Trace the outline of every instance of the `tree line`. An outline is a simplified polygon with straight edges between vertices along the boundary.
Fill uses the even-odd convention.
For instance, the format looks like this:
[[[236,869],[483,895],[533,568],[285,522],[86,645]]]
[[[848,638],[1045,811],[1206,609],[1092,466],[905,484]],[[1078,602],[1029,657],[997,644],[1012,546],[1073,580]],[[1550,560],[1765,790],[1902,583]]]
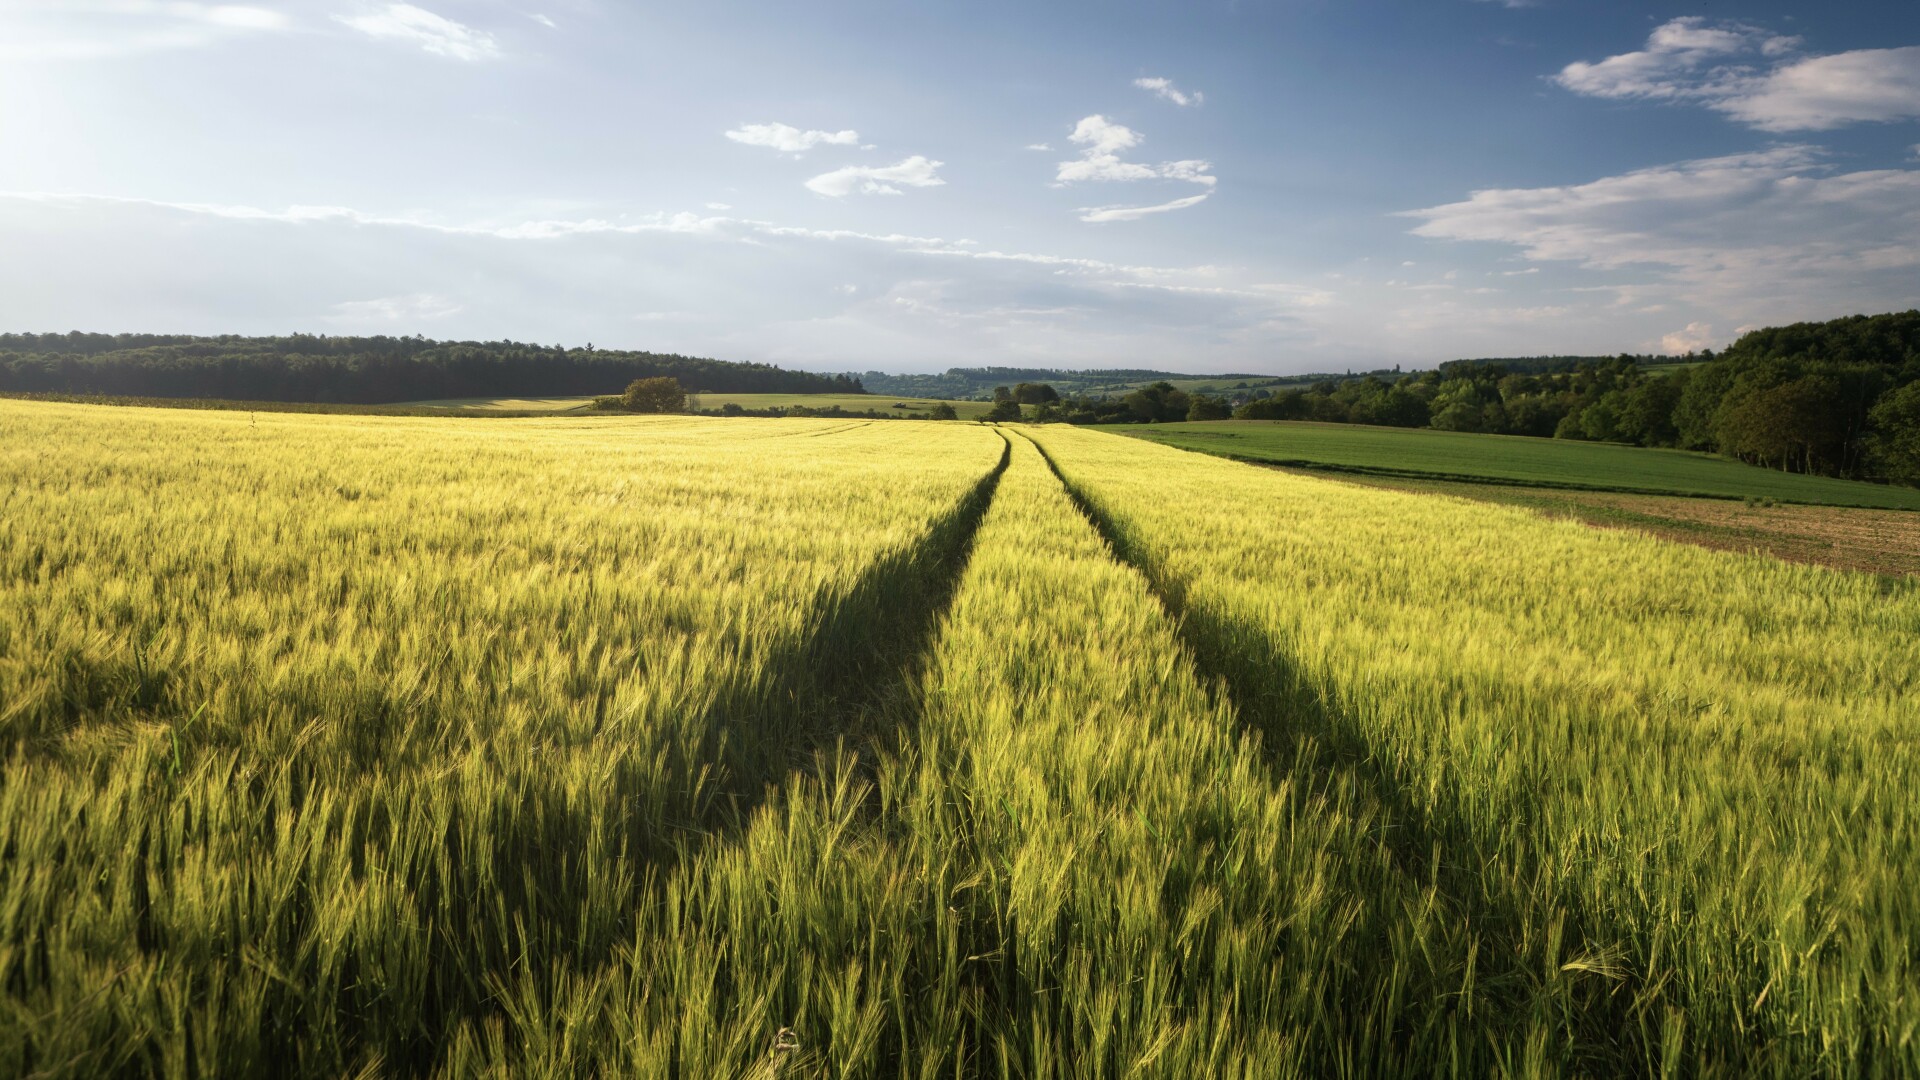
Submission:
[[[365,404],[453,398],[592,395],[644,378],[668,377],[699,393],[864,393],[857,377],[792,371],[761,363],[739,363],[673,354],[542,345],[510,341],[480,342],[437,341],[418,337],[350,337],[300,334],[277,337],[65,333],[61,334],[0,334],[0,391],[91,395]]]
[[[1713,452],[1765,467],[1804,473],[1920,484],[1920,310],[1750,331],[1717,355],[1710,351],[1681,359],[1682,366],[1649,366],[1651,358],[1625,354],[1607,359],[1544,357],[1505,361],[1455,361],[1428,372],[1323,380],[1302,388],[1256,391],[1240,402],[1181,391],[1164,381],[1113,399],[1074,398],[1042,409],[1042,418],[1077,423],[1131,423],[1234,418],[1350,423],[1612,442]]]

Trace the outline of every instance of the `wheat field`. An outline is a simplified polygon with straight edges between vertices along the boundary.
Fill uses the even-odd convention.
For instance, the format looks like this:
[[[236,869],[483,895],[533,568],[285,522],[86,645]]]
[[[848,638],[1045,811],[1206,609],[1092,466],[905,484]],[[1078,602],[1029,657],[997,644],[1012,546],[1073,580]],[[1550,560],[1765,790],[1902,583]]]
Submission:
[[[0,401],[0,1072],[25,1076],[1894,1076],[1919,1074],[1916,920],[1920,587],[1895,580],[1694,549],[1457,499],[1351,487],[1063,427],[676,418],[508,421],[199,412]]]

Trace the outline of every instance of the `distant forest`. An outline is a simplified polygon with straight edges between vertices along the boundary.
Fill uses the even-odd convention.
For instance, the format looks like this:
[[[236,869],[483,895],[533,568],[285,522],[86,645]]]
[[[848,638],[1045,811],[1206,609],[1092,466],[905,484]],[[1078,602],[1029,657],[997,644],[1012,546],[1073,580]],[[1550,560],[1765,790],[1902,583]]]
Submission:
[[[1308,385],[1316,382],[1354,377],[1356,373],[1285,375],[1237,373],[1186,373],[1149,369],[1057,369],[1002,367],[951,368],[941,373],[892,374],[871,370],[855,376],[872,394],[903,397],[989,400],[997,389],[1023,383],[1050,385],[1060,394],[1113,398],[1128,384],[1143,384],[1171,380],[1205,380],[1225,387],[1239,382],[1269,388],[1279,385]],[[1609,357],[1567,356],[1534,356],[1530,357],[1451,361],[1440,366],[1497,364],[1511,372],[1535,373],[1573,369],[1579,365],[1613,359]],[[1399,368],[1378,370],[1367,374],[1389,379],[1399,376]],[[1649,356],[1640,359],[1645,363],[1662,363],[1670,358]]]
[[[1649,370],[1647,358],[1625,355],[1609,359],[1538,358],[1516,361],[1458,361],[1415,375],[1324,380],[1307,387],[1256,391],[1234,404],[1230,415],[1243,419],[1309,420],[1615,442],[1716,452],[1754,464],[1794,472],[1920,484],[1920,310],[1755,330],[1717,354],[1702,352],[1693,366]],[[1229,401],[1186,394],[1163,382],[1112,400],[1069,400],[1048,417],[1083,423],[1218,419],[1228,414]]]
[[[298,334],[280,337],[74,334],[0,334],[0,391],[321,403],[374,404],[450,398],[594,395],[610,393],[636,379],[671,375],[690,391],[721,393],[862,393],[858,378],[784,370],[767,364],[729,362],[671,354],[562,347],[513,342],[444,342],[415,337],[336,337]]]

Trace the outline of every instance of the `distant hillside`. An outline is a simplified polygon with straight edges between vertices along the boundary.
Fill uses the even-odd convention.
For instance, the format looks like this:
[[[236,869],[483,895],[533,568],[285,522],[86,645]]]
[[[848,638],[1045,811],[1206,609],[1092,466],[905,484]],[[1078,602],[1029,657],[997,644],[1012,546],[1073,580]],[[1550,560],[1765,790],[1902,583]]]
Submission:
[[[857,376],[869,393],[897,396],[954,399],[990,398],[996,386],[1013,386],[1021,382],[1051,384],[1063,396],[1091,393],[1120,392],[1158,381],[1204,381],[1229,386],[1243,381],[1251,385],[1266,385],[1279,381],[1276,376],[1255,374],[1196,375],[1146,369],[1106,369],[1082,370],[998,367],[952,368],[937,374],[890,374],[873,370]]]
[[[299,334],[279,337],[73,334],[0,334],[0,391],[295,402],[370,404],[452,398],[489,398],[611,394],[638,377],[673,376],[691,391],[725,393],[860,393],[858,378],[783,370],[775,366],[645,352],[570,348],[514,342],[444,342],[415,337],[334,337]]]
[[[1622,359],[1640,367],[1663,367],[1685,362],[1673,356],[1623,353],[1618,355],[1596,356],[1553,355],[1499,358],[1462,359],[1441,363],[1437,369],[1443,374],[1451,375],[1466,369],[1498,367],[1507,374],[1541,374],[1567,372],[1609,364]]]
[[[856,376],[868,392],[876,394],[949,399],[989,399],[995,388],[1024,382],[1049,384],[1064,397],[1120,396],[1155,382],[1169,382],[1184,391],[1229,394],[1235,390],[1274,390],[1367,376],[1391,380],[1404,374],[1398,367],[1362,372],[1354,371],[1284,375],[1242,373],[1198,374],[1148,369],[1055,369],[1000,367],[951,368],[942,373],[902,374],[868,371]],[[1509,373],[1539,374],[1568,371],[1615,361],[1615,356],[1549,356],[1461,359],[1440,363],[1436,369],[1449,374],[1475,368],[1498,367]],[[1657,367],[1675,362],[1671,356],[1636,355],[1628,357],[1636,366]]]

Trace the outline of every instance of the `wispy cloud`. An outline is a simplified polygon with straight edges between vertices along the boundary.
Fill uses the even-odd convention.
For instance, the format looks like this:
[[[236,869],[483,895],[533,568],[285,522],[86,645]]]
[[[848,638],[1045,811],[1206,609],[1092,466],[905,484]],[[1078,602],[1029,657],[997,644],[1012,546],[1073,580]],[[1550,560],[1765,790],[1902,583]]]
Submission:
[[[411,4],[394,3],[356,15],[336,15],[336,21],[373,38],[414,44],[431,54],[471,62],[497,58],[503,53],[493,36]]]
[[[1195,361],[1229,367],[1272,354],[1275,342],[1295,337],[1306,298],[1237,280],[1233,272],[1209,266],[1134,265],[1039,251],[987,249],[963,239],[801,226],[718,215],[668,213],[534,221],[429,221],[346,207],[271,208],[57,194],[1,193],[0,318],[92,327],[267,332],[305,324],[399,332],[411,323],[436,336],[603,342],[835,370],[893,362],[931,370],[986,353],[1049,366],[1144,362],[1184,344]],[[152,282],[183,261],[196,269],[179,288],[155,289]]]
[[[783,123],[774,122],[762,124],[746,124],[724,133],[728,139],[745,145],[771,148],[785,153],[802,154],[818,145],[857,146],[860,141],[857,131],[851,129],[832,132],[817,130],[802,130]]]
[[[1561,86],[1580,94],[1605,98],[1699,99],[1734,92],[1742,69],[1729,70],[1726,63],[1731,57],[1782,56],[1798,45],[1796,38],[1774,35],[1747,23],[1719,22],[1694,16],[1673,19],[1654,30],[1642,50],[1615,55],[1596,62],[1573,62],[1554,78]]]
[[[923,187],[941,186],[946,182],[936,174],[943,162],[916,155],[890,166],[848,166],[814,177],[806,182],[806,187],[819,194],[839,198],[855,193],[893,195],[902,194],[900,186]]]
[[[550,17],[544,14],[538,13],[527,13],[528,18],[550,29],[557,29],[557,23]]]
[[[1699,104],[1760,130],[1778,132],[1827,130],[1851,124],[1920,118],[1920,47],[1858,50],[1822,56],[1794,57],[1801,39],[1772,33],[1752,24],[1685,16],[1657,27],[1643,49],[1598,61],[1571,63],[1554,78],[1559,85],[1578,94],[1609,99],[1636,99]]]
[[[1095,223],[1135,220],[1150,215],[1183,209],[1196,205],[1208,198],[1207,192],[1151,206],[1112,206],[1096,208],[1081,208],[1079,221]]]
[[[1170,79],[1162,77],[1141,77],[1132,81],[1135,87],[1151,91],[1159,98],[1183,107],[1201,105],[1205,96],[1199,91],[1186,92],[1177,87]]]

